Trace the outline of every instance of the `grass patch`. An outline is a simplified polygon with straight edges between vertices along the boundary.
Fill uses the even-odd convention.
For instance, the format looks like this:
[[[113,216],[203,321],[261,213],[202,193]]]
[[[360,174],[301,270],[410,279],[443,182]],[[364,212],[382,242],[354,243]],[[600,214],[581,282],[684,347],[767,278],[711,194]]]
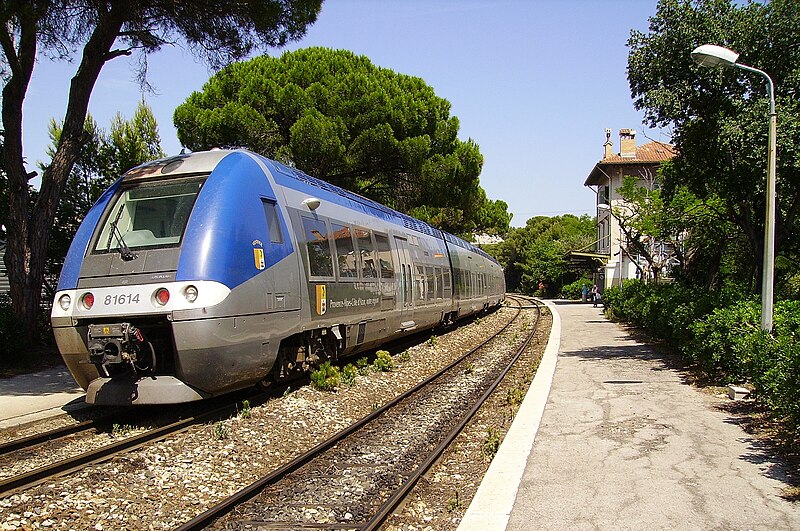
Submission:
[[[490,427],[487,430],[487,435],[481,447],[481,453],[483,457],[489,461],[492,461],[498,450],[500,445],[500,433],[496,428]]]
[[[220,421],[215,423],[213,427],[213,435],[216,440],[222,440],[227,439],[229,435],[229,431],[227,427],[224,423]]]

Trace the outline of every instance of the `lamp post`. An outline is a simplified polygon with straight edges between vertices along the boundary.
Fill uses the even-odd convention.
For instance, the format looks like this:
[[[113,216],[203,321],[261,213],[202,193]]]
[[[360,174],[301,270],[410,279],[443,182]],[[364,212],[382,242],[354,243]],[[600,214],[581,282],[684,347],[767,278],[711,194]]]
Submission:
[[[696,63],[704,67],[734,67],[761,75],[766,79],[770,98],[767,174],[766,211],[762,276],[761,323],[763,330],[771,332],[773,324],[774,247],[775,233],[776,179],[776,147],[777,117],[775,106],[774,85],[772,80],[766,72],[737,62],[739,54],[729,49],[717,45],[705,44],[694,49],[690,54]]]

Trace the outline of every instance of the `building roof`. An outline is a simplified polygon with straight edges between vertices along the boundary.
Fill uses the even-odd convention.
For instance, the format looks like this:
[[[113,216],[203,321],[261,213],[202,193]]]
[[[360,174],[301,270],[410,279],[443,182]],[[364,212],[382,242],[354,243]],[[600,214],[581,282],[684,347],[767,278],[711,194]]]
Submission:
[[[633,165],[639,166],[646,165],[657,165],[663,162],[672,159],[676,154],[676,150],[672,144],[654,141],[636,147],[634,157],[626,157],[619,154],[613,154],[599,161],[594,167],[585,181],[584,186],[599,185],[607,182],[607,178],[602,170],[606,166]]]

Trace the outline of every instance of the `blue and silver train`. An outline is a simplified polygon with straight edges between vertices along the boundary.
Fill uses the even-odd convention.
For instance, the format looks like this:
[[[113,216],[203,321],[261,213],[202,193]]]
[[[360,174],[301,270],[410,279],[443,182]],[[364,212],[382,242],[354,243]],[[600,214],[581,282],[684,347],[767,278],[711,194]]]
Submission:
[[[86,390],[86,402],[105,405],[178,403],[199,400],[257,384],[282,381],[315,367],[322,361],[358,353],[405,334],[429,328],[502,304],[505,290],[503,271],[495,259],[471,244],[407,215],[245,150],[214,150],[156,160],[128,171],[103,194],[84,219],[72,243],[61,274],[51,316],[57,346],[76,381]]]

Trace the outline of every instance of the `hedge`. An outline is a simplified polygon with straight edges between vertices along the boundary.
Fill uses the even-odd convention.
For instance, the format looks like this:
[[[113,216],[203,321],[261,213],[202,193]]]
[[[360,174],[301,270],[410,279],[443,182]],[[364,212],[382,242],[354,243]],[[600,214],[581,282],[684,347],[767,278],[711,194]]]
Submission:
[[[773,334],[761,330],[759,301],[755,299],[732,301],[728,298],[674,284],[645,284],[637,280],[631,280],[605,291],[606,314],[611,318],[628,322],[644,329],[653,337],[665,341],[681,354],[683,358],[693,363],[710,379],[721,384],[736,383],[751,383],[755,390],[754,395],[782,424],[787,435],[797,442],[800,426],[800,301],[778,301],[775,306]]]

